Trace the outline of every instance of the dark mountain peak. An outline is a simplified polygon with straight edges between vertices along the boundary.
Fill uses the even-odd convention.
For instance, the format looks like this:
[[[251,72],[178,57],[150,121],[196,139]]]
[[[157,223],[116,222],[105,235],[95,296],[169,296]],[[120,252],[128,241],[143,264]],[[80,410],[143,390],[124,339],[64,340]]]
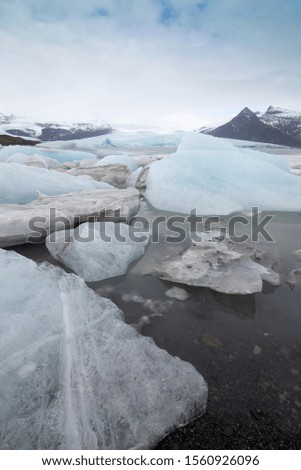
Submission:
[[[206,133],[217,137],[260,142],[301,148],[301,143],[294,136],[284,133],[271,125],[262,121],[262,115],[260,118],[246,106],[240,113],[227,123],[214,129],[211,131]],[[270,106],[269,116],[281,112],[278,108],[274,108]]]
[[[270,105],[267,109],[266,114],[271,113],[272,113],[276,110],[275,109],[274,107]]]
[[[237,117],[242,116],[252,117],[256,114],[247,107],[245,107],[237,116]]]

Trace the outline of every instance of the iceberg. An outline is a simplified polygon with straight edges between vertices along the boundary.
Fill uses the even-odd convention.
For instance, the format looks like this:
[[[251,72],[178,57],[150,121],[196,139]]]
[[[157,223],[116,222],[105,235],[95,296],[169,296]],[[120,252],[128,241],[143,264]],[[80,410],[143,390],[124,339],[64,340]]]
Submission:
[[[100,166],[105,166],[113,164],[119,164],[127,166],[130,171],[133,172],[138,169],[138,166],[134,159],[132,158],[127,154],[119,154],[115,155],[110,155],[103,158],[93,166],[97,167]]]
[[[37,146],[27,146],[16,145],[12,146],[8,146],[0,150],[0,161],[3,162],[17,153],[29,156],[37,155],[41,157],[45,157],[50,158],[56,160],[61,163],[72,161],[83,160],[91,160],[95,159],[95,155],[92,153],[82,151],[70,150],[59,150],[50,148],[46,148]]]
[[[58,161],[48,157],[42,156],[36,154],[30,155],[26,155],[21,153],[18,153],[14,154],[5,161],[8,163],[18,163],[30,166],[37,166],[42,168],[55,169],[62,169],[64,168],[62,164],[58,162]]]
[[[130,189],[120,190],[113,188],[79,192],[56,196],[46,196],[40,195],[38,200],[22,205],[0,205],[0,247],[6,247],[29,242],[36,243],[44,240],[50,232],[64,230],[80,223],[84,223],[89,219],[94,218],[98,220],[103,220],[107,217],[115,221],[128,220],[138,212],[139,208],[139,192],[135,189]],[[55,217],[52,217],[52,213],[55,213]]]
[[[37,191],[51,195],[56,195],[69,193],[73,191],[80,191],[96,189],[113,188],[106,183],[98,182],[87,176],[74,176],[67,174],[42,168],[29,166],[16,163],[0,163],[0,204],[22,204],[30,202],[37,198]]]
[[[130,264],[144,254],[146,246],[149,240],[149,236],[142,233],[137,233],[134,228],[124,223],[104,222],[96,223],[85,223],[72,230],[55,232],[48,236],[46,240],[46,246],[53,257],[82,277],[86,281],[93,282],[125,274]]]
[[[128,167],[122,164],[111,164],[103,166],[95,166],[93,163],[89,166],[87,164],[84,166],[80,165],[73,168],[67,171],[67,174],[74,175],[74,176],[85,175],[89,176],[97,181],[101,181],[118,187],[126,184],[127,178],[130,174]]]
[[[192,365],[172,356],[156,346],[152,339],[142,336],[132,327],[124,323],[122,313],[110,300],[102,298],[93,291],[78,277],[46,263],[39,265],[11,251],[0,250],[0,279],[2,291],[0,299],[0,449],[146,449],[155,446],[157,442],[177,427],[186,424],[205,410],[207,398],[207,386],[203,378]]]
[[[255,206],[262,211],[268,210],[283,211],[301,211],[301,189],[300,178],[290,172],[289,164],[287,160],[280,157],[253,150],[237,148],[227,141],[202,134],[188,134],[182,140],[176,153],[152,164],[148,173],[145,197],[153,207],[163,210],[186,214],[195,209],[201,215],[226,215],[234,212],[249,211]]]

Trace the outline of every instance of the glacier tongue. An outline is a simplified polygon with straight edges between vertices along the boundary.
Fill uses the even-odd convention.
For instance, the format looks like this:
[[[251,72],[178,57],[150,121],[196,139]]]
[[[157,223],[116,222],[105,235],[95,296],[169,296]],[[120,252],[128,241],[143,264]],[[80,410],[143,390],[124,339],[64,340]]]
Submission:
[[[182,140],[176,153],[152,164],[147,177],[147,189],[145,195],[150,204],[156,208],[163,210],[181,213],[189,213],[195,209],[199,215],[224,215],[242,211],[250,211],[252,206],[257,206],[262,211],[268,210],[279,211],[299,211],[301,207],[301,189],[300,178],[290,173],[289,165],[287,160],[279,157],[252,150],[235,148],[232,144],[224,140],[200,134],[187,134]]]
[[[165,351],[157,347],[150,338],[142,337],[130,326],[123,323],[122,314],[111,301],[100,297],[87,287],[83,280],[44,263],[39,266],[33,262],[11,251],[0,250],[0,275],[2,291],[0,299],[0,396],[0,449],[114,449],[149,448],[179,425],[183,425],[205,410],[207,395],[207,386],[200,374],[189,364],[171,356]]]
[[[145,248],[149,240],[148,235],[139,234],[135,232],[133,228],[124,223],[105,222],[85,223],[72,230],[55,232],[48,236],[46,240],[46,246],[54,258],[60,261],[69,268],[89,282],[97,281],[125,274],[129,265],[135,260],[144,254]],[[140,237],[144,236],[143,241]]]

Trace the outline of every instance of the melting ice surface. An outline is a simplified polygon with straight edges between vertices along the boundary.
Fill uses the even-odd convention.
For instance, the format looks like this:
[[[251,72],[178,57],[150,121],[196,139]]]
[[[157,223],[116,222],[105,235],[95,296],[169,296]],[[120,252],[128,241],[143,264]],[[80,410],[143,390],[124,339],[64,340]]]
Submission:
[[[53,233],[46,238],[46,245],[52,256],[60,261],[66,266],[71,269],[89,282],[97,281],[121,275],[126,273],[128,266],[135,260],[144,254],[145,248],[148,242],[148,236],[136,233],[133,228],[124,223],[104,222],[98,223],[84,223],[75,229],[67,231],[61,231]]]
[[[300,178],[290,173],[289,164],[284,158],[252,150],[235,148],[231,143],[224,140],[201,134],[187,134],[182,140],[176,153],[152,164],[148,175],[146,197],[153,206],[159,209],[183,213],[188,213],[195,209],[201,215],[223,215],[242,210],[251,210],[251,206],[258,206],[260,210],[291,211],[299,211],[301,207],[301,187]]]
[[[0,280],[2,289],[0,300],[0,449],[112,449],[149,448],[177,426],[185,424],[205,410],[207,395],[207,386],[202,377],[193,366],[174,357],[156,346],[152,339],[140,336],[136,330],[123,322],[122,313],[112,302],[97,295],[76,275],[67,275],[61,269],[45,264],[39,265],[11,251],[0,250]]]
[[[72,192],[83,191],[91,189],[97,189],[112,188],[108,184],[96,181],[87,176],[74,176],[67,174],[42,168],[28,166],[16,163],[0,163],[0,204],[23,204],[32,201],[37,198],[37,191],[49,195],[66,194]]]

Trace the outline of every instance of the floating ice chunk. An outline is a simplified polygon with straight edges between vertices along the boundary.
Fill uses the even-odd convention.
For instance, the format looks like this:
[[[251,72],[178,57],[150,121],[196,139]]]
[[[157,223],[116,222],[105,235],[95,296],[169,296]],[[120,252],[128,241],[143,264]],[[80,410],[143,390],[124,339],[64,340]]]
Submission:
[[[135,329],[124,323],[122,313],[110,300],[100,297],[86,286],[83,280],[74,275],[67,275],[60,269],[46,264],[38,265],[12,251],[0,250],[0,280],[2,291],[0,298],[0,438],[0,449],[112,449],[151,448],[162,438],[178,426],[184,425],[205,410],[207,397],[207,384],[192,365],[173,357],[159,347],[149,338],[139,335]]]
[[[287,161],[279,158],[254,151],[248,151],[235,148],[229,149],[230,143],[222,140],[201,134],[197,135],[185,136],[176,153],[152,164],[149,171],[147,182],[146,198],[154,207],[164,210],[183,213],[188,213],[195,209],[201,215],[223,215],[238,211],[250,210],[252,206],[257,206],[261,211],[266,210],[284,211],[289,210],[298,212],[301,208],[301,187],[299,177],[291,174],[287,171]],[[196,150],[185,150],[191,145]]]
[[[301,261],[301,249],[297,250],[293,253],[295,254],[297,259],[300,261]]]
[[[99,223],[88,223],[82,224],[76,228],[66,232],[65,231],[55,232],[48,236],[46,240],[46,246],[53,257],[59,261],[89,282],[97,281],[125,274],[130,264],[135,260],[143,255],[147,244],[149,240],[149,236],[141,233],[137,234],[134,228],[124,223],[101,222]]]
[[[105,166],[95,166],[93,165],[89,167],[87,166],[84,167],[80,166],[70,169],[67,173],[75,176],[84,175],[89,176],[97,181],[102,181],[117,187],[125,183],[130,172],[127,166],[120,164],[110,164]]]
[[[263,279],[272,285],[276,286],[280,284],[279,274],[275,272],[271,269],[255,262],[252,258],[254,253],[253,250],[248,250],[245,246],[240,247],[226,239],[220,242],[199,242],[195,247],[194,245],[177,254],[172,254],[159,259],[142,259],[141,263],[137,266],[137,272],[141,274],[146,274],[166,280],[187,285],[207,287],[219,292],[230,294],[249,294],[262,291]]]
[[[0,204],[10,204],[17,203],[22,204],[35,200],[37,191],[51,195],[65,194],[74,191],[83,191],[85,190],[111,188],[108,184],[96,181],[87,176],[74,176],[42,168],[28,166],[15,163],[0,163]]]
[[[39,155],[35,154],[31,155],[27,155],[20,153],[16,153],[10,157],[5,161],[8,163],[17,163],[24,164],[30,166],[37,166],[42,168],[55,169],[59,169],[63,168],[63,165],[56,160],[43,156],[43,157]]]
[[[132,172],[138,169],[138,166],[134,159],[129,156],[130,155],[124,154],[118,154],[116,155],[110,155],[103,158],[98,162],[94,165],[97,167],[98,166],[104,166],[114,164],[121,164],[127,166],[130,171]]]
[[[88,218],[94,217],[101,221],[106,216],[116,221],[124,220],[128,220],[138,212],[139,206],[139,192],[134,189],[119,190],[114,188],[112,189],[104,189],[74,193],[56,196],[45,196],[39,192],[37,201],[22,205],[0,205],[0,247],[6,247],[26,243],[29,237],[31,242],[40,242],[44,240],[49,233],[59,230],[64,230],[77,224],[86,222]],[[40,221],[37,225],[33,221]],[[52,212],[56,214],[52,217]]]
[[[178,300],[186,300],[188,299],[190,295],[189,294],[185,289],[174,286],[166,291],[165,294],[166,296],[170,298],[174,298]]]
[[[0,150],[0,161],[4,162],[13,155],[17,153],[21,153],[28,156],[37,155],[44,157],[50,158],[58,161],[61,163],[77,160],[82,160],[86,159],[91,160],[95,159],[95,155],[92,153],[82,151],[74,150],[58,150],[50,148],[46,148],[37,146],[27,146],[16,145],[12,146],[8,146]]]

